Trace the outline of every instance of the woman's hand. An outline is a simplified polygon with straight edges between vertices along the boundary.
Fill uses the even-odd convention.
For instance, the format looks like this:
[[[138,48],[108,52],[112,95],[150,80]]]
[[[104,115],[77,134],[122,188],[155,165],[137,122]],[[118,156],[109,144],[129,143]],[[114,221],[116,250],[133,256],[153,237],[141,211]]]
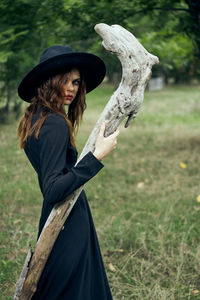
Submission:
[[[112,134],[110,136],[106,137],[104,137],[105,127],[105,123],[102,123],[100,129],[99,134],[96,141],[94,155],[97,159],[101,160],[111,152],[116,146],[117,142],[117,138],[119,134],[120,133],[118,129]]]

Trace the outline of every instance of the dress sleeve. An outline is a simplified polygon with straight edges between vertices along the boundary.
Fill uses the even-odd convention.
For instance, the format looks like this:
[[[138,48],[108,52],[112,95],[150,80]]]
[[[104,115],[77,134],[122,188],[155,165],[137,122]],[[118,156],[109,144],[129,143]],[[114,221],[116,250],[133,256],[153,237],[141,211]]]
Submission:
[[[70,141],[68,125],[64,117],[55,114],[47,117],[40,131],[39,137],[40,163],[40,169],[43,195],[46,201],[52,204],[54,204],[65,199],[70,194],[83,185],[100,171],[103,165],[90,151],[82,158],[78,164],[70,169],[66,169],[66,161],[67,151]]]

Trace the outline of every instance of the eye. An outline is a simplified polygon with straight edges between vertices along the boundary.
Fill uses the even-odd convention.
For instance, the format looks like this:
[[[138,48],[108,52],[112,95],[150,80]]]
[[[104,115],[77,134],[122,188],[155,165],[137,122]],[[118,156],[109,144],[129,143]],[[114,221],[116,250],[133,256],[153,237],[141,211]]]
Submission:
[[[80,84],[80,79],[77,79],[73,81],[73,84],[77,86],[81,85]]]

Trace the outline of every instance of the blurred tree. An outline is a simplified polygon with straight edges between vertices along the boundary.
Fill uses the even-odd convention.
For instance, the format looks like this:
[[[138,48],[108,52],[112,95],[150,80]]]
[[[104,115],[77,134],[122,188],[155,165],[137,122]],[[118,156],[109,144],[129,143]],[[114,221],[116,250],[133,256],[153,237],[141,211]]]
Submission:
[[[0,76],[0,99],[4,104],[4,111],[9,112],[11,99],[15,99],[15,106],[17,107],[16,89],[20,78],[32,67],[36,59],[38,59],[38,55],[45,47],[54,42],[56,34],[56,30],[53,28],[60,28],[57,24],[61,10],[62,11],[63,0],[58,0],[56,2],[52,0],[34,0],[30,1],[26,0],[0,0],[0,26],[1,30],[0,39],[0,65],[1,69]]]
[[[134,23],[134,19],[145,15],[149,15],[154,23],[155,29],[157,31],[166,24],[172,18],[178,21],[174,22],[173,33],[186,33],[196,45],[200,56],[200,0],[138,0],[130,1],[126,0],[122,1],[118,0],[78,0],[76,1],[70,1],[71,5],[67,4],[65,13],[68,23],[78,30],[77,33],[84,39],[95,34],[94,33],[93,28],[96,23],[104,22],[108,24],[121,24],[122,26],[126,25],[128,19]],[[69,0],[65,0],[66,4]]]
[[[154,53],[160,57],[161,61],[160,65],[154,69],[161,70],[165,74],[166,78],[172,74],[171,70],[177,70],[177,82],[178,80],[178,75],[185,73],[188,77],[188,73],[195,74],[195,56],[200,57],[200,37],[199,33],[200,25],[200,0],[140,0],[130,1],[126,0],[122,1],[118,0],[78,0],[76,1],[70,1],[70,5],[66,5],[65,15],[71,29],[71,33],[76,32],[77,40],[82,40],[88,49],[94,49],[105,61],[110,69],[108,74],[111,79],[114,73],[119,73],[120,67],[115,58],[108,57],[103,50],[98,47],[98,39],[93,29],[96,24],[102,22],[109,24],[120,24],[132,32],[140,40],[149,51]],[[65,0],[65,3],[69,2]]]
[[[144,0],[141,1],[144,13],[148,14],[153,22],[152,30],[154,33],[158,47],[157,51],[155,48],[155,54],[159,52],[159,56],[161,60],[160,66],[155,66],[158,71],[160,67],[165,74],[166,78],[171,77],[175,78],[175,82],[184,81],[188,81],[195,77],[200,77],[200,62],[199,64],[200,53],[200,0],[164,0],[154,1],[152,0],[148,1]]]
[[[178,21],[174,25],[173,29],[174,35],[178,32],[187,34],[192,41],[196,44],[197,51],[200,58],[200,34],[199,36],[200,30],[200,0],[157,0],[159,1],[151,0],[141,0],[141,5],[144,13],[148,13],[150,15],[156,20],[155,25],[163,26],[164,24],[168,23],[168,19],[174,18]],[[162,24],[160,23],[162,19]]]
[[[91,51],[103,58],[107,66],[108,76],[112,81],[116,78],[116,74],[120,73],[121,67],[119,62],[115,56],[111,57],[101,46],[101,40],[95,32],[94,29],[95,24],[102,22],[109,24],[120,24],[132,32],[139,38],[146,48],[160,57],[161,63],[157,68],[157,72],[162,71],[166,77],[176,74],[177,80],[184,74],[196,74],[198,70],[195,56],[200,58],[200,0],[194,0],[102,0],[31,0],[0,0],[0,7],[0,100],[4,106],[4,110],[9,111],[10,103],[11,99],[15,99],[15,103],[17,107],[16,89],[19,81],[28,70],[35,64],[39,54],[47,47],[54,43],[66,44],[70,45],[76,50],[87,51]]]

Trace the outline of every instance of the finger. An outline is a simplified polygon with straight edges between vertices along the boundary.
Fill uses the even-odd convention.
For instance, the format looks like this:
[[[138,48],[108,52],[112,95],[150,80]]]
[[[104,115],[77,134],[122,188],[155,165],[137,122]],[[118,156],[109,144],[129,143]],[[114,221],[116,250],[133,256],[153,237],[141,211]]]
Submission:
[[[105,122],[103,122],[100,127],[99,135],[104,136],[105,128],[106,124],[105,126]]]
[[[116,131],[110,136],[114,137],[117,137],[120,133],[119,129],[114,130]]]
[[[118,128],[116,131],[116,133],[117,135],[115,136],[119,136],[120,132]]]

